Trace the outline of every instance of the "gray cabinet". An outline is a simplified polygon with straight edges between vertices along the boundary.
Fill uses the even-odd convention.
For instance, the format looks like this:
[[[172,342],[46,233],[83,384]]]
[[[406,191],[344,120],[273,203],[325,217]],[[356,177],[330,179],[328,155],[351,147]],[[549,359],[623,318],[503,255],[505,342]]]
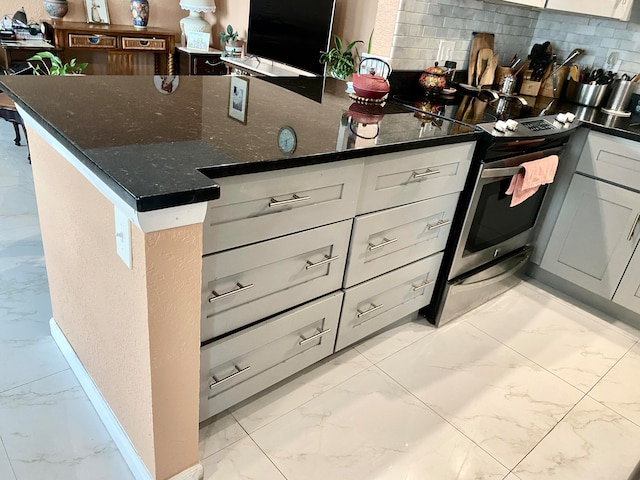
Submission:
[[[612,18],[620,20],[629,20],[633,3],[633,0],[547,0],[545,8],[555,10],[577,13],[584,15],[589,15]]]
[[[321,359],[413,313],[430,302],[459,195],[465,183],[475,142],[425,148],[325,164],[220,178],[221,199],[210,202],[203,228],[204,253],[202,273],[201,366],[200,420],[205,419]]]
[[[640,212],[640,193],[575,173],[541,264],[542,268],[607,299],[612,299],[640,237],[637,226],[638,216]]]
[[[630,261],[618,288],[613,298],[613,302],[635,312],[640,312],[640,247],[636,247],[636,250]],[[636,233],[636,236],[640,236],[640,233]]]

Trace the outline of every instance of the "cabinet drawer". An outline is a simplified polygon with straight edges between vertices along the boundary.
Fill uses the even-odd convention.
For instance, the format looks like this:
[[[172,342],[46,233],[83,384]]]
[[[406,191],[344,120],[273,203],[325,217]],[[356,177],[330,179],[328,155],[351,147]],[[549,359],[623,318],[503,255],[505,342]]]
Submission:
[[[203,258],[203,278],[201,336],[202,341],[217,337],[304,302],[339,289],[342,283],[352,220],[347,221],[212,255]]]
[[[97,35],[69,34],[68,39],[69,48],[94,48],[98,49],[101,48],[113,49],[117,47],[117,37],[113,36]]]
[[[203,347],[201,351],[200,384],[200,421],[212,416],[325,357],[330,355],[333,351],[343,293],[337,292],[262,323]]]
[[[465,143],[392,153],[366,159],[360,196],[357,210],[358,214],[366,213],[460,191],[463,189],[476,142]]]
[[[207,56],[193,56],[191,59],[191,74],[196,75],[226,75],[227,70],[219,55],[211,55]]]
[[[580,157],[577,168],[578,171],[595,177],[603,179],[640,191],[640,144],[637,142],[591,131],[587,137],[587,141]]]
[[[122,37],[122,49],[127,50],[139,50],[160,51],[164,51],[166,48],[166,39],[147,38]]]
[[[205,254],[243,245],[354,217],[362,173],[362,159],[336,163],[215,179],[221,186],[221,199],[210,202],[204,225],[203,239]]]
[[[444,250],[450,230],[451,223],[456,207],[459,193],[450,194],[358,217],[355,219],[345,280],[345,286],[349,287],[442,250]]]
[[[387,326],[405,316],[429,304],[433,292],[434,286],[442,259],[441,252],[346,290],[340,321],[336,347],[336,351],[345,347]]]

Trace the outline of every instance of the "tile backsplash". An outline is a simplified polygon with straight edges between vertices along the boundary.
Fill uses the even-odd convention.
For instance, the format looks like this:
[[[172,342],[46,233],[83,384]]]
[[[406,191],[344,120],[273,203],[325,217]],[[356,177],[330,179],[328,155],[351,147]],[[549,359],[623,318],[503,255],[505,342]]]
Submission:
[[[391,57],[394,68],[400,70],[419,70],[432,65],[436,59],[441,40],[455,41],[455,47],[450,54],[448,60],[456,61],[459,69],[466,69],[468,54],[473,32],[489,32],[495,34],[495,51],[500,54],[500,64],[507,64],[515,53],[525,60],[533,44],[550,40],[560,62],[574,49],[580,47],[586,50],[585,56],[577,61],[600,67],[610,58],[619,60],[619,71],[634,75],[640,71],[640,60],[637,53],[640,49],[640,20],[633,21],[634,13],[640,10],[640,0],[636,0],[630,22],[545,10],[541,11],[515,5],[490,3],[479,0],[401,0],[397,17]]]

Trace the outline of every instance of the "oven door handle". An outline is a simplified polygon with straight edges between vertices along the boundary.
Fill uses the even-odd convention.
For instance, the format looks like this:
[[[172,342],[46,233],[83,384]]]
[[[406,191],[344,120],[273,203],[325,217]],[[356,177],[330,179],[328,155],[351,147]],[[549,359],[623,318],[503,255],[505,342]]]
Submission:
[[[517,174],[523,167],[521,166],[516,166],[514,167],[509,167],[495,168],[483,169],[481,174],[481,178],[495,178],[513,176]]]
[[[538,160],[550,155],[556,155],[561,156],[564,150],[564,146],[550,148],[549,149],[517,156],[509,159],[511,166],[505,167],[490,167],[492,162],[483,163],[483,168],[480,175],[481,178],[495,178],[513,176],[522,168],[522,164],[531,161]]]
[[[513,275],[523,267],[526,265],[531,256],[530,251],[527,251],[514,257],[511,260],[519,259],[514,265],[507,270],[502,272],[495,276],[477,281],[473,281],[474,276],[469,277],[454,285],[456,290],[481,288],[492,284],[499,283],[500,281]]]

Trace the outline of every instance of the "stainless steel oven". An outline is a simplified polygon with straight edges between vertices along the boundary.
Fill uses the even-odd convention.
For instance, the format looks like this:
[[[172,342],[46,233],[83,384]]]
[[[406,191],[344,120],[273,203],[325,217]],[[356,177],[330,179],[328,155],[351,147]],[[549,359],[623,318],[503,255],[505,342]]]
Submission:
[[[476,179],[474,188],[453,259],[450,275],[453,278],[488,263],[501,256],[525,245],[529,242],[545,196],[547,185],[543,186],[529,199],[514,207],[510,207],[511,196],[506,194],[512,178],[520,169],[523,163],[543,158],[549,155],[560,155],[563,147],[556,147],[550,149],[482,164]]]
[[[479,144],[476,154],[476,164],[471,172],[457,212],[452,236],[431,305],[427,308],[425,314],[435,325],[442,325],[494,297],[517,284],[521,279],[519,273],[527,263],[532,251],[532,235],[547,192],[547,186],[542,186],[535,195],[515,207],[510,207],[511,196],[506,193],[512,178],[521,168],[522,163],[543,158],[550,155],[559,155],[562,160],[562,152],[570,137],[575,125],[563,125],[553,121],[553,117],[523,120],[516,132],[501,133],[493,129],[494,123],[480,125],[487,135]]]

